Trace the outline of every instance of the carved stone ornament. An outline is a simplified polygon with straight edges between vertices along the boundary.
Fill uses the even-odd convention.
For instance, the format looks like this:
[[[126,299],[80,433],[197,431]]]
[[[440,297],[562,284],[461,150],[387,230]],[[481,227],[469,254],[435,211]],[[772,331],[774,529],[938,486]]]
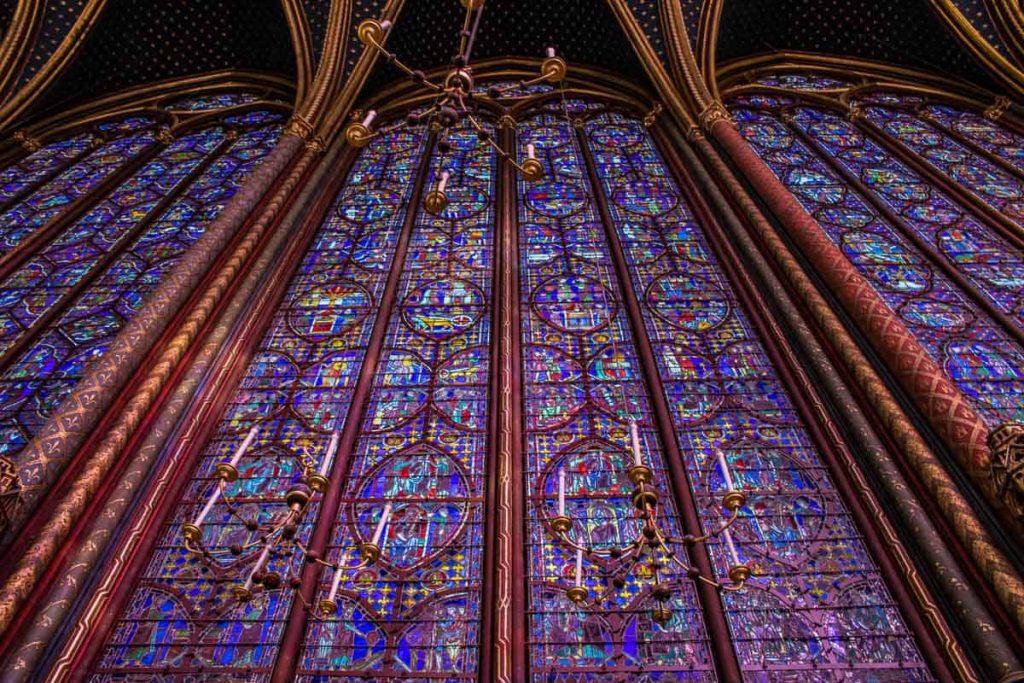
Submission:
[[[1012,103],[1008,97],[1004,96],[998,96],[992,105],[985,109],[984,114],[986,117],[992,120],[997,120],[1009,109]]]
[[[991,471],[1000,499],[1016,517],[1024,518],[1024,425],[1016,423],[1007,423],[990,433],[988,441],[992,456]]]
[[[41,148],[40,141],[23,130],[18,130],[13,135],[14,139],[19,142],[24,149],[29,152],[34,152]]]
[[[14,463],[9,459],[0,457],[0,535],[2,535],[11,524],[12,520],[16,518],[20,505],[20,496],[21,486]]]
[[[716,123],[723,121],[732,125],[732,121],[727,110],[721,103],[716,101],[708,105],[699,115],[699,123],[704,130],[710,132]]]

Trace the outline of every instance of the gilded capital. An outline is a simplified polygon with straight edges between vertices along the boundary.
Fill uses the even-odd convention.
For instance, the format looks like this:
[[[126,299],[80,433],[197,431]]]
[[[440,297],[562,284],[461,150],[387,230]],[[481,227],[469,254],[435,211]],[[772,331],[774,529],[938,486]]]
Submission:
[[[1004,96],[997,96],[992,105],[985,109],[984,116],[993,120],[997,120],[1008,110],[1012,103],[1008,97]]]
[[[285,127],[285,134],[291,135],[306,140],[310,137],[313,131],[312,126],[301,114],[294,114]]]
[[[14,139],[20,143],[23,149],[29,152],[34,152],[40,149],[41,145],[40,141],[23,130],[19,130],[14,133]]]
[[[705,109],[701,111],[698,118],[701,128],[709,133],[717,122],[724,121],[730,125],[734,125],[727,110],[721,102],[715,101],[708,105]]]

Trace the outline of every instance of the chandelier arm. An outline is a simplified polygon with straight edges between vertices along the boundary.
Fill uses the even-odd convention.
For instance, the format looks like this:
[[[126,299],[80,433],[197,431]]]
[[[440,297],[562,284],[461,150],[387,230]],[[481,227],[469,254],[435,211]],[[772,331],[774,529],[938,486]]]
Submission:
[[[694,538],[692,542],[702,542],[718,536],[727,529],[728,529],[738,520],[739,514],[739,509],[732,511],[729,518],[723,523],[718,526],[715,530],[706,533],[701,536]]]
[[[395,53],[390,52],[379,43],[372,37],[367,37],[367,45],[377,50],[380,54],[384,56],[389,63],[393,64],[410,77],[414,79],[418,79],[417,72],[402,62]],[[423,76],[423,84],[435,91],[439,92],[444,91],[442,87]]]

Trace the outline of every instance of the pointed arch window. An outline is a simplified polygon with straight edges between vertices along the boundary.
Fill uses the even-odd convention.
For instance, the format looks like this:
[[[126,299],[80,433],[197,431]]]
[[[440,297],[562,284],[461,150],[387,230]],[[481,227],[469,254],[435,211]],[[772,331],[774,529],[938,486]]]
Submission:
[[[868,122],[860,124],[860,113],[846,121],[834,108],[790,95],[749,92],[733,99],[730,108],[745,138],[808,210],[829,237],[874,287],[969,399],[990,428],[1024,419],[1024,323],[1021,293],[1024,282],[1024,244],[1017,215],[1021,186],[1020,173],[1012,160],[1017,133],[961,108],[927,102],[920,96],[880,92],[855,93],[849,97]],[[940,182],[939,173],[955,182]],[[952,133],[958,121],[962,132]]]
[[[173,678],[247,674],[257,680],[491,680],[483,662],[522,655],[532,681],[561,681],[643,676],[648,681],[713,681],[728,666],[757,681],[795,670],[925,681],[935,679],[888,583],[872,556],[881,547],[857,523],[840,491],[832,450],[809,427],[813,418],[780,366],[784,362],[737,285],[712,222],[697,219],[688,185],[681,185],[637,115],[595,99],[558,100],[557,93],[541,92],[516,126],[493,132],[507,149],[524,156],[530,144],[545,169],[544,181],[532,185],[503,172],[494,152],[466,130],[454,133],[441,152],[430,132],[410,127],[378,136],[359,154],[295,272],[214,433],[198,455],[93,665],[93,681],[121,680],[157,669]],[[691,580],[665,549],[634,558],[637,517],[623,474],[631,459],[631,420],[662,495],[659,511],[665,533],[677,539],[713,528],[721,521],[719,448],[750,494],[733,534],[738,553],[756,569],[748,590],[724,596]],[[274,549],[262,566],[259,528],[245,528],[241,516],[263,523],[279,508],[280,493],[298,480],[302,465],[325,470],[330,483],[293,533],[318,556],[304,567],[297,553]],[[213,562],[202,562],[182,546],[181,530],[210,498],[215,468],[248,440],[230,502],[216,497],[201,530]],[[731,563],[723,541],[694,545],[690,559],[721,579]],[[451,203],[438,217],[427,214],[421,203],[444,169],[451,179]],[[231,600],[231,585],[254,570],[277,577],[242,604]],[[564,539],[551,529],[562,471],[574,526]],[[656,584],[670,585],[671,619],[657,623],[650,614]],[[359,545],[374,536],[379,538],[381,561],[334,574],[358,563]],[[582,606],[566,598],[577,581],[590,595]],[[314,615],[324,598],[334,598],[327,614]],[[315,577],[296,590],[288,577]]]
[[[90,359],[102,353],[170,270],[187,251],[277,140],[285,118],[282,112],[258,102],[240,110],[238,97],[225,93],[218,101],[229,108],[167,129],[172,121],[164,111],[114,118],[44,146],[4,172],[12,178],[26,168],[33,172],[4,186],[8,208],[0,214],[0,238],[8,248],[0,258],[0,456],[16,473],[20,503],[13,520],[0,520],[0,529],[23,518],[45,492],[46,482],[53,481],[33,464],[20,462],[18,454],[77,383]],[[53,462],[49,466],[56,471],[65,463]]]

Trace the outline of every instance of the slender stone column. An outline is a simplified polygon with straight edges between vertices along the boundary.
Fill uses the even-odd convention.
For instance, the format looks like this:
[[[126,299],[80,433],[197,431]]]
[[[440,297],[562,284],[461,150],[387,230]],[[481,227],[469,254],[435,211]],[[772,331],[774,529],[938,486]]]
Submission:
[[[286,133],[193,247],[172,270],[137,315],[124,328],[107,351],[94,362],[74,390],[23,452],[23,462],[31,462],[37,473],[36,481],[52,483],[60,466],[76,453],[140,366],[153,345],[272,184],[304,145],[301,138]],[[167,377],[183,355],[299,179],[295,174],[282,186],[199,301],[138,388],[63,499],[36,534],[36,540],[18,562],[14,571],[0,591],[0,632],[7,628],[116,460],[116,456],[155,399]],[[317,154],[307,151],[299,165],[307,166]]]
[[[918,476],[958,540],[989,584],[1019,630],[1024,628],[1024,582],[977,517],[942,464],[938,461],[880,377],[782,240],[708,141],[698,135],[695,144],[711,171],[717,176],[748,220],[795,292],[799,295],[820,329],[851,373],[859,388],[870,401],[887,430],[901,450],[909,467]]]
[[[872,285],[862,276],[741,136],[722,110],[713,110],[709,128],[711,134],[765,202],[787,232],[876,350],[903,389],[929,424],[948,446],[960,466],[970,475],[977,486],[998,509],[1002,508],[990,474],[991,456],[986,440],[988,431],[983,421],[949,377],[881,298]]]
[[[885,536],[890,544],[904,543],[923,555],[923,565],[941,571],[930,571],[949,605],[953,605],[958,624],[965,630],[988,674],[996,678],[1023,669],[1012,644],[1001,632],[986,630],[982,625],[998,623],[1000,615],[993,615],[972,585],[974,578],[962,570],[957,557],[944,540],[948,525],[937,526],[915,498],[915,488],[904,476],[854,395],[842,379],[801,312],[746,230],[731,206],[691,147],[672,129],[673,142],[704,195],[722,217],[721,224],[730,239],[751,266],[756,280],[778,312],[780,323],[788,329],[824,393],[838,406],[842,406],[842,417],[848,436],[857,446],[858,461],[869,469],[877,486],[872,488],[854,468],[850,470],[860,489],[874,488],[885,495],[894,507],[899,524],[908,532],[901,537]],[[966,668],[964,650],[949,633],[940,610],[933,602],[922,609],[925,618],[938,632],[945,632],[943,644],[958,670]],[[908,584],[914,588],[915,598],[921,593],[923,578],[905,553],[896,557]],[[828,311],[832,324],[837,327],[842,324]],[[701,135],[696,145],[708,145]],[[877,404],[876,395],[871,395],[872,402]],[[752,202],[745,209],[754,210]]]

